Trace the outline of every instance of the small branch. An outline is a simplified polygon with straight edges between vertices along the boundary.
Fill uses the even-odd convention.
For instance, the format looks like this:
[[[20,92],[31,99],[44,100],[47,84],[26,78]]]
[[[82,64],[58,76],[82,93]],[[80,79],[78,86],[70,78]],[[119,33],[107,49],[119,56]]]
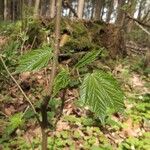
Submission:
[[[127,17],[132,20],[136,22],[140,25],[144,26],[148,28],[150,28],[150,25],[148,24],[146,24],[132,17],[128,14],[126,14]]]
[[[138,27],[140,28],[146,33],[150,36],[150,32],[137,22],[135,22]]]
[[[150,28],[150,25],[144,23],[132,17],[128,14],[126,14],[127,17],[135,22],[138,27],[142,29],[142,30],[150,36],[150,32],[146,29],[145,30],[144,26],[148,28]]]
[[[0,59],[4,67],[8,74],[15,83],[21,92],[23,96],[24,96],[26,100],[30,105],[34,113],[36,118],[37,118],[38,123],[41,125],[41,122],[37,113],[34,106],[30,100],[24,92],[16,80],[11,74],[8,69],[3,59],[1,53],[0,55]]]
[[[56,128],[57,124],[61,117],[63,113],[63,111],[65,104],[65,100],[66,90],[65,88],[62,92],[62,97],[61,98],[62,102],[59,110],[57,114],[56,115],[56,120],[54,124],[54,130],[56,130]]]

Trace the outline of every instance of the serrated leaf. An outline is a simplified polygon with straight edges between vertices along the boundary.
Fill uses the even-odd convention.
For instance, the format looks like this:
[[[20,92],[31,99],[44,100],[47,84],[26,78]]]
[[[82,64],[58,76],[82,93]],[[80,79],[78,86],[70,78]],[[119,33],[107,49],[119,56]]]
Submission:
[[[19,65],[17,68],[17,72],[23,72],[32,71],[36,71],[46,66],[46,64],[47,66],[49,61],[52,57],[52,49],[48,47],[45,47],[41,49],[34,50],[24,55],[20,58]]]
[[[100,53],[102,51],[98,50],[100,51],[93,51],[89,52],[84,56],[83,56],[79,62],[74,66],[77,68],[81,68],[88,64],[92,63]]]
[[[56,77],[54,83],[53,92],[53,96],[54,96],[62,89],[63,89],[69,84],[70,80],[70,76],[68,70],[62,69],[58,75]]]
[[[99,117],[103,120],[105,118],[103,117],[111,114],[109,113],[121,111],[124,107],[124,105],[123,98],[124,100],[124,95],[117,83],[115,79],[110,75],[104,72],[100,71],[95,71],[95,72],[91,74],[87,74],[86,77],[85,77],[80,89],[80,95],[81,99],[80,99],[84,105],[88,106],[91,111],[92,111]]]

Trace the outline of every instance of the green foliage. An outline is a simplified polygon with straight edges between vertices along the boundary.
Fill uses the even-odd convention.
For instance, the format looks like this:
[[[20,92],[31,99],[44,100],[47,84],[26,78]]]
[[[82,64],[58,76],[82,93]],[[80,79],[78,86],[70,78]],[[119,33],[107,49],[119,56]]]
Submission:
[[[146,93],[146,94],[139,96],[141,97],[136,97],[130,100],[132,101],[130,102],[133,106],[134,103],[134,107],[130,110],[127,111],[127,114],[131,116],[134,121],[134,122],[138,123],[137,122],[139,123],[146,122],[144,123],[148,122],[146,121],[150,119],[150,110],[149,112],[150,108],[150,102],[149,104],[150,100],[150,96],[149,93]]]
[[[15,35],[16,35],[20,32],[21,28],[21,21],[19,21],[15,22],[11,23],[13,22],[1,22],[0,25],[0,34],[9,35],[9,36],[12,35],[10,36]]]
[[[58,108],[59,108],[61,104],[61,100],[57,98],[52,98],[49,102],[49,104],[48,105],[51,110],[51,111],[48,112],[48,117],[52,125],[52,120],[54,119],[57,112],[58,112]]]
[[[79,62],[74,66],[77,68],[81,68],[88,64],[92,63],[100,53],[100,49],[99,51],[93,51],[89,52],[84,56],[83,57],[83,58],[79,60]]]
[[[4,134],[6,136],[8,136],[13,133],[16,129],[24,124],[24,119],[22,119],[22,113],[17,113],[19,114],[16,114],[10,117],[9,120],[9,121],[5,129]]]
[[[22,56],[19,61],[19,66],[17,68],[17,72],[35,71],[36,71],[46,66],[46,64],[47,66],[49,61],[52,57],[52,49],[48,47],[44,47],[41,49],[39,49],[31,51],[28,53]]]
[[[106,116],[115,112],[122,111],[124,107],[124,103],[123,101],[124,97],[123,93],[119,87],[116,81],[113,77],[108,74],[101,71],[95,71],[95,72],[91,74],[87,74],[80,88],[80,100],[83,104],[84,105],[88,106],[92,112],[93,111],[97,116],[99,116],[102,121],[104,121],[105,116]]]
[[[18,50],[20,46],[20,42],[18,41],[17,41],[11,40],[13,41],[9,41],[8,44],[3,47],[4,51],[2,51],[2,54],[5,59],[5,62],[7,66],[12,68],[13,67],[15,66],[17,62],[17,58]],[[4,69],[3,70],[3,66],[1,62],[0,63],[0,72],[2,73]]]
[[[67,42],[63,49],[67,52],[69,48],[70,49],[76,51],[87,50],[94,47],[91,46],[93,46],[91,42],[88,38],[84,36],[85,37],[79,36],[78,38],[70,37],[69,41]]]
[[[60,90],[65,88],[65,86],[66,88],[70,81],[70,76],[69,71],[63,68],[62,69],[59,74],[55,77],[53,91],[53,92],[54,97]]]
[[[142,30],[138,27],[136,26],[135,26],[131,29],[133,30],[129,33],[128,34],[127,36],[128,40],[135,41],[135,43],[141,44],[139,45],[142,46],[143,44],[143,46],[147,45],[147,47],[149,42],[150,42],[149,36]]]
[[[72,124],[76,124],[77,125],[82,124],[84,126],[91,126],[95,124],[96,123],[94,119],[93,118],[85,117],[81,117],[79,118],[73,115],[68,115],[70,116],[66,116],[65,115],[64,120],[70,122]]]
[[[109,116],[106,120],[106,124],[110,126],[111,126],[112,129],[117,130],[121,129],[123,126],[123,125],[120,121],[116,121],[114,120],[110,117]]]
[[[147,133],[142,136],[138,138],[134,137],[130,137],[123,142],[121,144],[119,148],[117,149],[119,150],[123,150],[121,149],[125,150],[123,149],[127,150],[126,149],[128,150],[133,149],[142,150],[146,150],[150,149],[149,136],[150,133],[149,132]]]

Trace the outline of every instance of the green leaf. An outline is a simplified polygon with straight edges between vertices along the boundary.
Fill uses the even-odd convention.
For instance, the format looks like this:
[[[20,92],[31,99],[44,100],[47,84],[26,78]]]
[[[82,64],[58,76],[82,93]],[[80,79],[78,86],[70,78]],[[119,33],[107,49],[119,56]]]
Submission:
[[[95,50],[95,51],[88,52],[85,56],[83,56],[79,62],[74,66],[77,68],[81,68],[88,64],[92,63],[100,53],[101,51],[100,50],[98,51]]]
[[[123,103],[124,96],[123,92],[122,92],[117,83],[115,79],[110,75],[104,72],[100,71],[95,71],[95,72],[91,74],[87,74],[86,77],[85,77],[80,89],[80,100],[84,106],[89,106],[89,109],[92,111],[99,117],[100,117],[103,121],[105,116],[110,115],[110,111],[111,113],[115,112],[122,111],[124,107],[124,101]]]
[[[17,72],[35,71],[36,71],[46,66],[46,64],[47,66],[49,61],[52,57],[52,49],[48,47],[44,47],[44,48],[31,51],[28,53],[24,55],[20,58],[19,65],[17,68]]]
[[[62,68],[62,69],[58,75],[56,77],[54,83],[53,92],[53,96],[55,96],[60,90],[65,88],[69,83],[70,81],[70,75],[68,70]]]

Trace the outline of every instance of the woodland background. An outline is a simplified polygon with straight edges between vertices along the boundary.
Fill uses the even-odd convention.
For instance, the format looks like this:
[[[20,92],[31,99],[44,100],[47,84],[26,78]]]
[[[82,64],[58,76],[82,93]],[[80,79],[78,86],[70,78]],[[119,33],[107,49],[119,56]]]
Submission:
[[[42,142],[42,150],[50,149],[59,150],[81,150],[149,150],[150,148],[150,80],[149,76],[150,70],[150,0],[44,0],[0,0],[0,106],[0,149],[9,150],[15,149],[20,150],[36,150],[41,149],[41,140]],[[80,101],[83,98],[87,106],[83,106]],[[46,114],[46,125],[44,123],[43,114]],[[123,107],[124,111],[120,111],[119,108]],[[85,90],[88,97],[84,97]],[[43,134],[47,136],[45,140]],[[104,106],[103,101],[107,103]]]

